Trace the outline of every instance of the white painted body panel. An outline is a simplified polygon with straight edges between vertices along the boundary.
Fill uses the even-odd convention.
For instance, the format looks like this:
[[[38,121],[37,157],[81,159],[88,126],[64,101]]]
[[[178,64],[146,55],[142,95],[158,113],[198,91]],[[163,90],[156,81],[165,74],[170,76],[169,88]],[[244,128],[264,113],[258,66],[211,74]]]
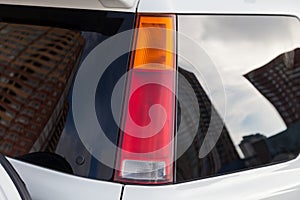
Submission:
[[[201,1],[197,0],[163,0],[165,1],[157,0],[92,0],[87,0],[85,1],[79,0],[9,0],[11,1],[4,0],[0,0],[0,4],[20,5],[49,7],[72,8],[80,9],[101,10],[105,10],[127,12],[134,12],[137,10],[138,12],[155,13],[191,13],[214,14],[274,14],[295,15],[300,16],[300,2],[297,0],[288,0],[284,1],[280,0],[230,0],[226,1],[214,0],[205,0]]]
[[[47,7],[68,8],[82,9],[97,10],[117,11],[126,12],[135,12],[138,2],[138,0],[130,0],[126,1],[122,0],[8,0],[10,1],[4,0],[0,0],[0,4],[16,5],[35,6]]]
[[[33,200],[89,200],[96,199],[115,200],[119,200],[121,195],[122,186],[121,184],[99,181],[79,177],[65,174],[32,165],[12,159],[8,159],[18,173],[22,179],[25,183],[28,190]]]
[[[300,157],[298,159],[277,165],[260,168],[237,173],[185,183],[166,186],[153,186],[149,187],[145,186],[126,186],[124,191],[123,200],[139,200],[141,199],[146,200],[167,200],[165,199],[180,200],[184,199],[193,200],[220,200],[218,199],[227,200],[298,200],[300,197]]]
[[[295,15],[299,16],[300,12],[300,1],[296,0],[238,0],[227,0],[225,1],[217,0],[157,0],[141,0],[138,8],[138,12],[157,13],[186,13],[219,14],[278,14]]]
[[[3,200],[21,200],[21,198],[18,192],[18,191],[14,185],[14,184],[9,176],[5,170],[2,166],[1,164],[0,167],[0,199]]]

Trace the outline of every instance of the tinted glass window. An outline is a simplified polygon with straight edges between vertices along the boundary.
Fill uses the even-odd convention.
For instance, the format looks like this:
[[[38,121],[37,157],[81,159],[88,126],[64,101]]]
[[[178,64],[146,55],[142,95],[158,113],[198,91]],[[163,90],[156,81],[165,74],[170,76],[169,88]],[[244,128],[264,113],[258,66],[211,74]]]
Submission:
[[[98,121],[112,144],[117,144],[118,128],[111,112],[111,103],[110,98],[115,84],[126,71],[128,64],[128,54],[126,53],[116,58],[107,66],[100,65],[107,57],[106,53],[98,54],[93,50],[105,40],[121,32],[132,28],[134,23],[134,14],[79,10],[9,6],[0,6],[0,140],[0,153],[39,165],[76,175],[105,180],[111,180],[114,169],[103,164],[90,154],[95,149],[113,163],[115,159],[115,149],[105,146],[105,141],[101,139],[92,143],[83,143],[74,122],[74,109],[80,110],[80,118],[79,125],[87,123],[83,135],[92,132],[93,123],[90,119],[90,113],[85,112],[85,106],[89,105],[83,101],[80,105],[72,102],[85,97],[83,91],[78,91],[83,95],[73,98],[75,87],[76,73],[84,78],[77,82],[83,85],[90,85],[96,81],[91,78],[96,71],[105,67],[102,78],[96,83],[96,88],[92,98],[95,103],[94,108]],[[130,34],[123,40],[129,51],[131,42],[131,36]],[[90,71],[84,72],[80,71],[81,66],[89,67]],[[116,46],[109,46],[106,51],[113,51]]]
[[[177,182],[202,178],[286,161],[294,158],[298,155],[300,147],[300,136],[299,132],[300,124],[300,49],[300,28],[298,19],[291,17],[267,16],[179,16],[179,65],[178,96],[179,100],[178,117],[177,149],[178,155],[176,170]]]

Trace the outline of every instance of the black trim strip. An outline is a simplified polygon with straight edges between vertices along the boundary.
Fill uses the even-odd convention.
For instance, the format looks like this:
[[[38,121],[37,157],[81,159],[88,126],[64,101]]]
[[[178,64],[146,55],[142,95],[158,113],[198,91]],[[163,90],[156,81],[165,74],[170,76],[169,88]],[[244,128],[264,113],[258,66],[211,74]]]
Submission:
[[[118,12],[106,11],[91,10],[79,9],[61,8],[43,7],[31,6],[9,5],[0,4],[0,20],[5,22],[12,23],[29,24],[33,25],[46,26],[57,27],[76,30],[83,31],[89,31],[98,32],[110,36],[116,34],[118,31],[118,27],[123,23],[123,19],[113,14]]]
[[[124,199],[123,198],[125,187],[125,185],[122,185],[121,193],[120,196],[120,200]]]

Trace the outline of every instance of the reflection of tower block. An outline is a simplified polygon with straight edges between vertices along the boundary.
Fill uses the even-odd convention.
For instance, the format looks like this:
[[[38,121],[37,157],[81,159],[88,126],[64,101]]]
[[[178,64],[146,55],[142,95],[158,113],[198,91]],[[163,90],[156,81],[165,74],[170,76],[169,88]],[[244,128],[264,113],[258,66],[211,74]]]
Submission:
[[[56,126],[55,126],[51,132],[52,134],[45,143],[44,147],[43,148],[44,150],[49,152],[53,152],[55,151],[59,141],[60,137],[65,125],[67,117],[69,107],[69,103],[66,101],[63,109],[60,114],[59,119]]]
[[[295,122],[300,119],[300,49],[296,49],[296,50],[283,54],[279,56],[264,66],[252,71],[245,75],[245,76],[262,95],[270,101],[274,106],[282,117],[288,127]]]
[[[181,100],[178,113],[178,118],[180,121],[180,128],[177,133],[177,149],[183,149],[184,145],[188,144],[191,139],[193,140],[186,152],[177,160],[177,180],[184,179],[193,177],[185,177],[181,176],[181,171],[183,172],[194,168],[193,176],[198,177],[203,177],[216,174],[225,166],[240,159],[227,129],[222,119],[203,88],[200,84],[195,74],[179,67],[178,71],[182,75],[178,77],[178,95]],[[208,144],[203,144],[204,138],[208,135],[208,130],[210,130],[210,136],[214,137],[216,144],[212,143]],[[199,158],[199,152],[201,147],[210,152],[203,158]],[[222,131],[219,136],[218,131]],[[196,114],[197,109],[200,113]],[[193,99],[194,95],[197,99]],[[183,81],[183,78],[188,81]],[[191,85],[189,88],[187,84]],[[211,145],[213,148],[209,149]],[[212,115],[214,116],[212,121]]]
[[[0,140],[0,152],[10,156],[21,155],[33,151],[38,151],[45,150],[54,151],[66,120],[68,106],[67,101],[67,96],[77,69],[79,60],[84,44],[84,39],[79,32],[56,28],[10,24],[0,23]]]
[[[252,135],[244,136],[242,141],[239,145],[244,155],[245,162],[248,167],[260,165],[269,163],[271,160],[271,154],[270,149],[267,138],[263,135],[259,134],[254,134],[256,135]]]

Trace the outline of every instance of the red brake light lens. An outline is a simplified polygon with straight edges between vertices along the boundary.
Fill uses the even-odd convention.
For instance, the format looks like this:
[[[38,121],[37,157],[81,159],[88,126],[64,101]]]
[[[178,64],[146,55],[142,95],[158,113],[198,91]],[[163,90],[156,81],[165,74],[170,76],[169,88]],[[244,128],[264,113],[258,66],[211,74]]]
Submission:
[[[130,70],[128,74],[126,91],[121,128],[119,145],[120,149],[117,156],[115,181],[147,184],[168,183],[173,181],[173,166],[174,146],[173,141],[175,129],[175,117],[176,113],[175,96],[176,81],[175,36],[175,17],[170,15],[159,16],[139,15],[138,17],[130,66]]]

